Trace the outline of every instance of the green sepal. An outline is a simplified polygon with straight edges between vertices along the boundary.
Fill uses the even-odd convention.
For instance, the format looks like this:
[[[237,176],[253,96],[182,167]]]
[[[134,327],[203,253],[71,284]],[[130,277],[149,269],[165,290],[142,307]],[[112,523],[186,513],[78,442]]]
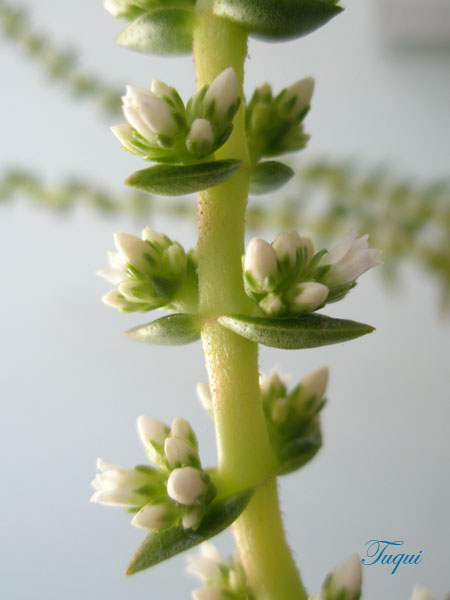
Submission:
[[[179,314],[169,315],[156,320],[144,325],[136,327],[126,332],[127,336],[136,341],[158,345],[184,345],[195,341],[199,339],[202,325],[201,319],[194,315],[190,314],[178,313]]]
[[[371,332],[375,329],[368,325],[349,320],[332,318],[324,315],[310,314],[286,318],[255,317],[235,314],[236,315],[225,315],[218,318],[218,322],[224,327],[245,338],[257,343],[272,347],[283,349],[296,349],[311,348],[338,343],[350,340]]]
[[[131,575],[155,565],[204,541],[218,534],[232,524],[246,507],[253,493],[253,489],[241,492],[227,498],[214,500],[208,507],[200,525],[195,531],[191,529],[185,529],[180,525],[158,532],[154,532],[149,534],[136,552],[126,570],[126,575]]]
[[[188,53],[192,51],[193,30],[195,25],[195,15],[194,11],[177,8],[166,8],[155,9],[139,17],[133,21],[119,34],[115,40],[117,44],[137,51],[161,55],[174,55]]]
[[[269,193],[276,190],[286,184],[293,176],[294,172],[291,168],[284,164],[276,161],[268,161],[257,164],[255,167],[253,167],[250,173],[250,194],[261,195]]]
[[[174,196],[183,195],[214,187],[232,177],[241,166],[243,161],[235,160],[223,160],[191,165],[157,165],[134,173],[124,182],[128,185],[149,193],[167,196]]]
[[[273,39],[290,39],[303,36],[317,29],[325,24],[332,18],[344,10],[331,0],[216,0],[214,4],[214,12],[219,16],[231,20],[249,31],[249,33],[259,37]]]
[[[317,453],[321,447],[322,443],[322,439],[319,427],[317,430],[307,435],[304,435],[297,438],[291,439],[277,449],[276,453],[279,460],[279,466],[277,470],[277,475],[282,475],[290,473],[299,469],[311,460]]]

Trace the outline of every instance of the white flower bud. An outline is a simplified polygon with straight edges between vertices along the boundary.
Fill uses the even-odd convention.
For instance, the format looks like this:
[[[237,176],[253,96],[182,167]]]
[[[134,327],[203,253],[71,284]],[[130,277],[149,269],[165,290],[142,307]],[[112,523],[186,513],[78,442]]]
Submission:
[[[199,554],[189,554],[187,557],[188,567],[186,568],[186,572],[198,578],[204,582],[210,584],[219,581],[221,576],[221,567],[227,566],[227,563],[213,543],[207,542],[203,542],[199,547]]]
[[[206,93],[204,100],[205,105],[207,106],[213,102],[215,103],[215,111],[222,119],[226,114],[231,106],[237,101],[237,90],[238,84],[235,72],[232,67],[228,67],[217,76],[210,85]]]
[[[170,467],[173,468],[178,465],[187,465],[199,462],[197,452],[187,443],[183,440],[171,437],[167,437],[164,443],[164,451]]]
[[[199,399],[201,403],[204,408],[209,414],[213,415],[213,409],[212,398],[209,384],[198,383],[196,387],[196,392]]]
[[[360,557],[355,553],[337,565],[332,574],[329,586],[329,590],[332,597],[337,596],[344,590],[346,591],[348,600],[353,600],[359,597],[361,591],[362,581],[362,569]]]
[[[146,226],[142,231],[141,237],[144,241],[148,241],[164,249],[168,247],[172,243],[166,236],[155,231],[150,228],[151,227]]]
[[[129,301],[122,297],[116,289],[112,289],[106,294],[102,298],[102,302],[107,305],[116,309],[121,310],[129,308],[130,304]]]
[[[165,96],[171,98],[173,93],[174,89],[166,84],[157,78],[153,78],[151,85],[151,92],[162,100]]]
[[[286,387],[287,383],[278,368],[274,367],[267,375],[260,373],[260,380],[259,380],[261,392],[263,396],[271,395],[274,397],[282,397],[286,392]]]
[[[133,138],[133,129],[128,123],[124,123],[111,127],[111,131],[120,142],[124,148],[134,153],[137,150],[132,146]]]
[[[198,158],[202,158],[211,153],[214,140],[214,134],[210,122],[206,119],[200,118],[194,120],[186,138],[186,146],[190,153]]]
[[[264,240],[259,238],[253,238],[248,245],[244,260],[244,271],[249,273],[249,274],[262,291],[270,291],[274,287],[269,280],[276,277],[278,270],[276,255],[272,246]]]
[[[177,276],[181,274],[185,271],[186,267],[187,260],[186,255],[184,250],[178,243],[174,243],[165,250],[163,256],[163,264],[165,268],[169,271],[170,275]]]
[[[97,491],[91,496],[90,501],[94,503],[100,503],[105,505],[114,506],[132,507],[142,505],[143,501],[145,501],[145,497],[137,493],[130,489],[122,488],[118,488],[114,489]]]
[[[196,437],[194,432],[191,426],[186,420],[179,416],[178,416],[172,421],[171,432],[172,436],[181,440],[185,440],[196,443]]]
[[[223,595],[220,587],[216,586],[208,586],[210,585],[197,589],[192,592],[192,600],[225,600],[225,596]]]
[[[202,474],[198,469],[191,467],[175,468],[171,473],[167,482],[167,492],[170,498],[180,504],[188,506],[197,504],[206,493],[209,485],[203,481]]]
[[[97,274],[105,279],[112,284],[116,285],[123,281],[127,278],[127,270],[121,258],[119,253],[113,252],[108,252],[107,254],[110,267],[99,271],[98,270]]]
[[[104,4],[103,5],[105,10],[111,14],[112,16],[116,18],[122,15],[126,10],[126,8],[120,0],[104,0]]]
[[[153,249],[141,239],[136,236],[126,233],[115,233],[114,236],[115,243],[122,260],[126,264],[130,264],[145,274],[149,272],[150,268],[150,262],[145,258],[146,254],[152,260],[155,254]]]
[[[311,312],[318,308],[326,299],[329,293],[329,290],[327,286],[316,282],[303,282],[296,285],[295,292],[296,292],[290,303],[290,307],[293,312]]]
[[[329,371],[328,367],[322,366],[307,374],[301,381],[303,394],[307,397],[315,396],[318,401],[322,399],[325,393],[328,381]]]
[[[201,118],[193,120],[187,139],[197,143],[206,143],[211,147],[214,139],[214,135],[212,130],[211,123],[207,119]]]
[[[154,143],[155,135],[174,136],[177,132],[178,126],[168,105],[156,95],[150,91],[128,85],[126,88],[126,95],[122,97],[124,114],[128,122],[145,138]]]
[[[133,526],[151,531],[163,529],[171,525],[174,519],[174,513],[167,504],[147,504],[135,515],[131,522]]]
[[[153,447],[152,442],[157,444],[163,447],[166,439],[170,435],[170,430],[164,422],[141,415],[137,420],[137,424],[139,435],[146,449],[153,452]]]
[[[202,518],[203,513],[202,508],[196,508],[192,508],[187,511],[182,517],[182,525],[184,529],[196,529],[200,525]]]
[[[411,600],[435,600],[435,598],[431,595],[427,589],[418,585],[416,585],[413,590],[411,598]]]
[[[292,110],[295,116],[299,115],[302,111],[310,105],[315,83],[313,78],[309,77],[298,81],[287,88],[284,100],[288,101],[295,96],[296,100]]]
[[[377,249],[369,248],[368,239],[368,234],[359,238],[357,232],[351,232],[326,255],[321,260],[321,265],[331,265],[331,269],[327,272],[325,281],[330,287],[348,284],[354,281],[361,275],[372,267],[383,264],[381,257],[381,251]]]
[[[97,468],[101,471],[91,483],[96,490],[101,491],[111,491],[120,488],[129,489],[136,489],[148,483],[149,479],[148,473],[134,469],[128,469],[120,466],[107,463],[100,458],[97,458]]]
[[[297,249],[301,247],[302,243],[301,237],[299,235],[296,231],[290,231],[292,232],[279,234],[276,239],[272,242],[272,246],[276,254],[278,260],[281,262],[287,261],[290,266],[294,266],[297,262]]]
[[[273,404],[271,410],[271,416],[274,423],[280,424],[286,421],[288,417],[289,413],[289,402],[287,398],[283,397],[277,399]]]
[[[303,251],[304,260],[304,264],[308,264],[313,256],[315,252],[314,245],[310,237],[306,236],[301,236],[300,240],[301,242],[301,247]]]
[[[259,302],[259,306],[263,312],[270,316],[274,316],[279,315],[285,312],[286,308],[285,304],[281,300],[280,296],[275,293],[269,293]]]

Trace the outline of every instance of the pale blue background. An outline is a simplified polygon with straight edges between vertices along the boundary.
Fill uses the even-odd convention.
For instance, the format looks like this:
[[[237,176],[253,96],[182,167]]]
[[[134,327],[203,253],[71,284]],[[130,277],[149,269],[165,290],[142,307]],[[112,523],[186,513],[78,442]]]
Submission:
[[[123,316],[103,306],[98,299],[109,287],[93,274],[105,264],[105,250],[112,247],[112,233],[120,229],[137,233],[144,223],[121,216],[101,218],[84,207],[63,218],[20,201],[0,208],[0,254],[2,258],[1,333],[1,443],[0,596],[9,600],[150,599],[187,598],[196,583],[183,576],[184,556],[127,580],[122,571],[144,533],[129,526],[129,517],[120,511],[88,504],[96,457],[130,466],[145,458],[135,432],[135,419],[142,412],[170,422],[177,413],[191,420],[198,430],[204,463],[215,463],[214,431],[194,396],[195,382],[205,380],[200,345],[174,349],[148,347],[125,340],[121,331],[146,320],[147,316]],[[369,322],[377,327],[375,334],[354,342],[306,352],[261,351],[261,368],[267,370],[275,363],[298,378],[324,363],[331,367],[329,403],[323,418],[325,446],[319,457],[300,473],[281,480],[281,494],[289,538],[310,593],[317,593],[322,580],[334,564],[352,552],[362,552],[368,538],[404,539],[407,552],[423,551],[424,561],[417,567],[402,567],[394,577],[383,566],[365,567],[365,600],[407,600],[416,581],[440,595],[450,590],[449,523],[450,490],[448,465],[450,408],[448,388],[449,321],[439,316],[437,291],[431,277],[408,265],[403,271],[403,283],[396,295],[386,290],[376,273],[367,275],[346,301],[333,307],[332,314]],[[313,138],[304,158],[328,156],[332,158],[358,157],[365,165],[390,160],[397,171],[419,180],[447,174],[450,151],[450,54],[390,54],[383,44],[382,29],[375,27],[373,5],[368,0],[348,1],[346,13],[310,38],[279,46],[252,42],[249,51],[247,90],[264,81],[268,75],[276,90],[301,77],[314,74],[318,84],[308,128]],[[54,181],[76,173],[120,191],[122,180],[142,163],[122,152],[108,130],[109,123],[89,102],[71,103],[58,85],[44,85],[39,69],[23,61],[20,52],[4,41],[0,46],[2,89],[0,97],[1,165],[27,165]],[[147,57],[113,47],[112,39],[120,27],[102,10],[100,1],[27,0],[35,25],[52,34],[55,41],[80,46],[82,64],[113,82],[146,86],[154,76],[176,85],[185,98],[194,91],[192,60]],[[156,219],[150,223],[189,245],[195,240],[192,226]],[[219,542],[228,551],[232,546],[227,534]]]

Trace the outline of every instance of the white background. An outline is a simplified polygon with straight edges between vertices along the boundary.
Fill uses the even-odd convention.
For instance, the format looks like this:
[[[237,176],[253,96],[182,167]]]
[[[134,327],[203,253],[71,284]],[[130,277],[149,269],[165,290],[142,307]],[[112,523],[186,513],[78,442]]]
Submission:
[[[124,339],[123,330],[150,319],[144,315],[125,316],[103,306],[98,299],[109,287],[93,273],[105,264],[105,250],[112,248],[112,233],[118,229],[137,233],[145,223],[122,216],[104,218],[82,207],[63,218],[22,201],[0,207],[0,255],[2,259],[1,330],[1,443],[0,595],[11,600],[148,599],[187,598],[196,583],[183,576],[184,556],[126,580],[122,572],[144,533],[129,526],[129,517],[121,511],[88,504],[97,456],[128,467],[145,460],[135,430],[135,418],[142,413],[170,422],[178,413],[189,419],[198,431],[204,464],[215,464],[213,427],[195,399],[194,383],[205,380],[200,344],[177,349],[146,347]],[[405,541],[405,552],[424,551],[421,565],[401,567],[394,576],[385,566],[364,567],[365,600],[406,600],[417,581],[439,596],[449,591],[450,565],[448,542],[450,533],[448,347],[449,319],[440,317],[437,288],[431,277],[406,265],[399,291],[389,293],[376,272],[366,275],[351,296],[327,313],[374,324],[376,333],[351,343],[302,352],[261,351],[261,368],[266,371],[276,364],[296,378],[325,363],[331,367],[329,402],[323,417],[325,447],[309,467],[279,482],[288,536],[310,593],[317,593],[325,574],[349,553],[364,551],[364,543],[371,538]],[[269,78],[276,91],[300,77],[315,74],[317,89],[307,127],[313,138],[303,157],[358,158],[362,164],[389,163],[400,172],[420,181],[447,174],[449,153],[450,54],[391,54],[386,48],[370,2],[349,0],[346,13],[308,39],[277,45],[250,42],[246,92]],[[3,84],[0,98],[1,166],[25,165],[55,182],[72,173],[121,191],[123,178],[143,164],[122,152],[107,128],[110,124],[90,102],[72,103],[58,84],[46,85],[38,69],[23,60],[21,52],[6,42],[0,44],[0,66]],[[178,87],[185,98],[195,91],[191,58],[153,58],[114,47],[112,39],[121,26],[102,10],[100,1],[27,0],[34,23],[60,43],[80,47],[82,65],[112,82],[146,86],[154,76]],[[193,226],[152,218],[149,223],[188,245],[194,244]],[[233,547],[227,533],[218,540],[227,552]]]

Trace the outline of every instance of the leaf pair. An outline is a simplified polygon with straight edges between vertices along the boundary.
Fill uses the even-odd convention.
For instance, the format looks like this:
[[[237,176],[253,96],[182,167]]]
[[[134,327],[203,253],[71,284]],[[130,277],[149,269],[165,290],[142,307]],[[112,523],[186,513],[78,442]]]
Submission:
[[[322,26],[343,10],[332,0],[215,0],[213,9],[215,14],[239,25],[248,31],[250,35],[267,39],[288,39],[300,37],[308,34]],[[155,8],[133,20],[115,39],[118,44],[138,51],[162,55],[169,55],[190,53],[192,49],[193,33],[196,24],[197,14],[192,7],[169,6]]]
[[[158,165],[135,172],[126,180],[126,184],[145,192],[166,196],[175,196],[188,194],[207,189],[222,183],[231,177],[238,171],[242,164],[240,160],[221,160],[193,165]],[[268,161],[256,165],[250,172],[250,194],[264,194],[279,188],[290,180],[294,173],[290,168],[283,164],[275,161]]]
[[[243,315],[223,315],[216,320],[224,327],[245,338],[257,343],[272,347],[283,349],[298,349],[318,347],[343,342],[357,338],[373,331],[371,326],[349,320],[332,318],[324,315],[312,314],[289,318],[266,318]],[[159,345],[181,345],[193,342],[199,339],[204,320],[197,315],[179,313],[160,318],[148,324],[137,327],[127,332],[128,336],[137,341]]]

